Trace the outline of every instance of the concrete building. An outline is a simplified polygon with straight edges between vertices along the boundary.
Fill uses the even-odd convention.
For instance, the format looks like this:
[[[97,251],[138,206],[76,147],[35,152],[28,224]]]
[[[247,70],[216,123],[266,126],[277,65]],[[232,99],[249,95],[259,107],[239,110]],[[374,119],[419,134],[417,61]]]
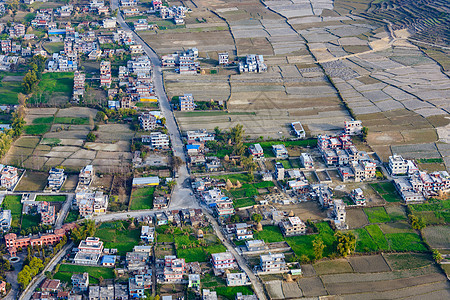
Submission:
[[[258,73],[267,71],[267,66],[264,62],[263,55],[259,55],[251,54],[246,56],[245,62],[239,62],[239,69],[240,73],[249,72]]]
[[[234,214],[235,213],[233,204],[232,200],[228,199],[221,199],[215,201],[215,212],[218,217],[228,217]]]
[[[185,259],[178,258],[175,256],[165,256],[164,264],[164,282],[167,283],[179,283],[183,282],[183,276],[186,272],[186,266]]]
[[[113,18],[109,18],[103,19],[103,28],[108,29],[112,29],[116,27],[116,22],[117,24],[116,20],[117,21],[115,17],[111,17]]]
[[[264,159],[264,153],[263,149],[260,144],[253,144],[249,146],[249,152],[254,157],[252,158],[257,160],[260,159]]]
[[[108,195],[103,194],[103,192],[97,191],[98,192],[93,192],[89,190],[83,190],[76,193],[75,198],[75,204],[78,209],[81,216],[84,217],[89,217],[95,215],[101,215],[106,213],[108,205]]]
[[[64,169],[60,168],[52,168],[49,172],[48,183],[47,185],[49,189],[55,190],[59,190],[62,186],[66,178],[66,176],[64,172]]]
[[[245,243],[247,251],[252,252],[259,251],[263,251],[268,250],[268,247],[264,241],[265,240],[249,240],[245,242]]]
[[[305,223],[298,217],[294,216],[292,217],[288,217],[288,219],[283,221],[279,223],[279,226],[284,236],[291,236],[302,235],[306,234],[306,227]]]
[[[216,138],[215,137],[214,133],[207,132],[206,129],[198,129],[200,130],[191,131],[187,131],[186,136],[187,136],[187,140],[192,140],[200,142],[211,141],[212,141]]]
[[[363,192],[361,188],[355,188],[357,189],[353,189],[350,195],[351,198],[355,205],[361,206],[365,206],[366,204],[366,199]]]
[[[155,228],[153,227],[148,226],[144,225],[141,229],[141,233],[140,237],[144,242],[148,243],[152,243],[154,242],[155,234]]]
[[[227,269],[233,269],[237,267],[237,264],[231,252],[223,252],[221,253],[216,253],[211,255],[211,262],[215,270],[224,271]]]
[[[227,286],[240,286],[251,285],[251,282],[246,274],[247,273],[242,272],[240,273],[227,273],[227,279],[226,277]]]
[[[179,101],[180,111],[193,111],[195,108],[194,98],[193,98],[192,94],[184,94],[184,96],[179,96]]]
[[[73,95],[73,99],[77,101],[81,98],[79,97],[83,97],[85,89],[85,74],[78,71],[77,70],[74,74],[74,80]]]
[[[74,290],[77,292],[82,292],[87,291],[87,290],[89,286],[89,274],[86,272],[82,273],[73,274],[71,277],[72,285]]]
[[[300,157],[299,158],[300,162],[304,168],[311,169],[315,168],[314,167],[314,163],[312,157],[309,153],[301,153]]]
[[[294,122],[290,124],[292,125],[293,131],[296,137],[300,138],[304,138],[306,137],[306,133],[301,123],[299,122]]]
[[[333,209],[331,213],[331,214],[334,219],[335,224],[337,229],[343,230],[349,228],[346,224],[346,211],[344,202],[340,199],[335,199],[337,200],[333,200]]]
[[[280,253],[276,254],[270,254],[260,255],[260,267],[262,271],[262,272],[275,273],[279,273],[288,271],[284,258],[284,254]]]
[[[226,51],[225,53],[219,53],[218,55],[218,59],[219,65],[227,65],[229,62],[229,55]]]
[[[160,132],[153,132],[149,134],[151,135],[144,135],[141,137],[142,141],[142,143],[149,143],[151,148],[154,149],[169,149],[169,145],[170,143],[168,134],[164,134]]]
[[[111,71],[111,63],[108,61],[102,61],[100,64],[100,86],[104,86],[108,87],[110,86],[112,82]]]
[[[19,180],[18,171],[16,167],[0,165],[1,170],[1,174],[0,181],[1,187],[8,189],[13,189],[18,181]]]
[[[400,175],[407,174],[408,170],[408,162],[400,155],[395,154],[391,156],[389,156],[388,170],[390,171],[391,175]]]
[[[275,165],[275,179],[278,181],[284,180],[285,174],[285,170],[283,164],[281,162],[277,162]]]
[[[287,159],[288,157],[288,152],[286,148],[283,144],[280,144],[276,145],[272,145],[272,150],[274,154],[277,159]]]
[[[11,210],[2,210],[0,213],[0,228],[2,232],[7,232],[10,230],[11,226],[12,217],[11,214]]]
[[[358,135],[362,133],[362,127],[363,129],[362,122],[358,120],[352,120],[350,121],[344,121],[345,134],[352,135]]]
[[[87,186],[89,186],[94,176],[94,172],[93,165],[87,165],[80,171],[78,179],[79,184]]]
[[[142,129],[146,131],[152,130],[155,129],[156,125],[156,117],[152,114],[148,112],[144,113],[142,113],[138,118]]]

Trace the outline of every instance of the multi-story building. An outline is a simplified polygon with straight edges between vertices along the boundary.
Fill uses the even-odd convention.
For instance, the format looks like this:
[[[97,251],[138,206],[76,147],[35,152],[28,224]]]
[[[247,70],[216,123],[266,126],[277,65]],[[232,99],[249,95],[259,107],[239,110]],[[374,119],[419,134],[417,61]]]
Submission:
[[[350,121],[344,121],[345,133],[345,134],[352,135],[358,135],[362,133],[362,122],[358,120],[352,120]]]
[[[49,202],[45,201],[40,201],[38,207],[38,211],[41,215],[41,222],[45,225],[52,225],[55,223],[56,219],[56,213],[55,206],[51,205]]]
[[[361,188],[355,188],[357,189],[353,189],[350,195],[352,200],[355,204],[356,205],[361,206],[365,206],[366,204],[366,199],[363,192]]]
[[[260,255],[260,267],[262,271],[262,272],[275,273],[286,272],[288,269],[285,262],[284,258],[284,254],[280,253],[276,253],[278,254],[270,254]]]
[[[79,214],[83,217],[89,217],[95,215],[100,215],[105,214],[108,206],[108,196],[103,194],[103,192],[99,191],[95,192],[87,190],[83,190],[76,193],[75,200],[76,206],[79,210]]]
[[[94,176],[94,172],[93,165],[87,165],[80,171],[78,179],[79,184],[87,186],[89,186]]]
[[[137,31],[148,30],[149,28],[147,19],[140,19],[134,23],[134,29]]]
[[[10,39],[6,39],[8,40],[1,40],[1,49],[3,53],[7,54],[11,52],[12,48],[12,44]]]
[[[263,55],[259,55],[251,54],[246,56],[246,58],[245,62],[239,62],[239,69],[240,73],[249,72],[255,72],[253,73],[263,72],[267,71],[267,66],[264,62]]]
[[[211,262],[215,270],[218,270],[223,271],[227,269],[233,269],[237,267],[237,264],[234,257],[231,252],[226,251],[228,252],[216,253],[211,255]]]
[[[400,175],[407,174],[408,170],[408,161],[404,159],[401,155],[393,154],[395,155],[389,156],[389,159],[388,168],[392,176],[393,175]]]
[[[116,19],[117,18],[113,17],[108,19],[103,19],[103,28],[108,29],[112,29],[116,27]]]
[[[10,38],[19,38],[24,36],[25,35],[25,31],[26,29],[25,25],[21,24],[17,24],[12,27],[10,27]]]
[[[152,0],[152,4],[153,8],[155,11],[160,9],[162,6],[162,1],[160,0]]]
[[[227,278],[226,277],[227,286],[238,286],[251,285],[251,282],[246,274],[247,273],[242,272],[240,273],[228,273],[226,274]]]
[[[87,290],[89,286],[89,274],[86,272],[82,273],[73,274],[71,277],[72,285],[74,290],[82,292],[87,291]]]
[[[229,62],[229,55],[226,51],[225,53],[219,53],[218,56],[218,60],[220,65],[227,65]]]
[[[288,157],[288,152],[286,148],[283,144],[278,144],[276,145],[272,145],[272,150],[274,154],[277,159],[287,159]]]
[[[301,153],[300,160],[300,162],[304,168],[310,169],[314,168],[314,163],[312,157],[309,153]]]
[[[11,214],[11,210],[2,210],[0,213],[0,228],[2,232],[7,232],[10,230],[12,218]]]
[[[306,234],[306,227],[305,223],[298,217],[294,216],[292,217],[288,217],[288,219],[283,221],[279,223],[279,226],[284,236],[291,236],[302,235]]]
[[[192,94],[184,94],[184,96],[180,96],[179,99],[180,110],[183,111],[193,111],[195,108],[194,98],[193,98]]]
[[[215,137],[214,133],[207,132],[206,129],[198,129],[200,130],[191,131],[187,131],[186,136],[187,134],[187,140],[193,140],[201,142],[209,141],[213,141],[215,138]]]
[[[294,133],[296,137],[300,138],[304,138],[306,137],[306,133],[301,123],[299,122],[294,122],[292,123],[291,124],[292,128]]]
[[[88,237],[84,240],[80,241],[80,243],[78,247],[78,252],[86,253],[101,254],[103,251],[103,243],[99,238],[95,237]]]
[[[74,80],[73,95],[73,99],[75,100],[79,100],[80,97],[83,97],[85,89],[85,74],[78,71],[77,70],[74,74]]]
[[[2,188],[10,189],[14,188],[19,179],[18,172],[18,171],[16,167],[0,165],[1,171],[0,183]]]
[[[147,226],[143,226],[142,225],[140,238],[145,242],[149,243],[153,243],[154,242],[155,234],[155,228],[153,227]]]
[[[218,217],[228,217],[234,214],[235,213],[233,204],[232,200],[228,199],[224,199],[226,200],[218,200],[214,203],[216,203],[215,208],[215,212]]]
[[[165,256],[164,265],[164,282],[169,283],[183,282],[183,276],[186,272],[186,266],[185,259],[179,258],[175,256]]]
[[[149,134],[151,135],[143,135],[141,138],[143,143],[149,143],[151,148],[154,149],[168,149],[170,143],[168,134],[164,134],[160,132],[153,132]]]
[[[253,159],[264,159],[264,153],[263,149],[260,144],[252,144],[251,146],[250,144],[249,151],[251,155],[252,155]]]
[[[100,64],[100,85],[109,87],[110,86],[112,82],[111,73],[111,63],[108,61],[102,61]]]
[[[129,280],[129,294],[132,299],[139,298],[145,298],[144,294],[146,289],[151,289],[152,283],[152,278],[151,274],[146,274],[144,275],[135,275],[134,277],[130,277]]]
[[[275,179],[278,181],[284,180],[285,174],[285,170],[283,164],[281,162],[277,162],[275,165]]]
[[[59,190],[62,186],[66,178],[66,176],[64,173],[64,169],[60,168],[53,168],[49,171],[48,184],[48,188],[50,189]]]
[[[341,230],[346,229],[347,229],[346,220],[346,211],[344,202],[340,199],[335,199],[337,200],[333,200],[333,209],[331,212],[331,216],[333,217],[336,227],[337,228]]]
[[[154,129],[156,126],[156,117],[152,114],[148,112],[144,113],[142,113],[138,118],[140,122],[141,128],[146,131],[148,131]]]

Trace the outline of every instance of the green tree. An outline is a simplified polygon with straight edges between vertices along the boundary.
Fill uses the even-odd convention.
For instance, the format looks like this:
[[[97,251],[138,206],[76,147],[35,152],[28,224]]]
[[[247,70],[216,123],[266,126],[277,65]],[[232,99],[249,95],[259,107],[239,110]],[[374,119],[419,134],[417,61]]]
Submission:
[[[106,114],[104,112],[100,111],[98,111],[96,115],[96,116],[95,120],[99,122],[101,122],[105,121],[106,117]]]
[[[231,129],[231,135],[232,141],[236,144],[238,144],[242,142],[243,141],[243,137],[245,132],[243,129],[243,125],[239,124],[236,125],[236,126]]]
[[[86,141],[89,142],[95,142],[97,137],[96,136],[93,132],[89,132],[86,138]]]
[[[33,92],[37,85],[38,81],[38,79],[35,71],[33,70],[29,70],[24,77],[23,80],[22,87],[23,85],[23,90],[25,94],[29,94]]]
[[[167,184],[170,191],[172,191],[175,186],[176,186],[176,181],[174,180],[172,180],[167,183]]]
[[[257,223],[261,222],[262,218],[263,217],[259,214],[256,213],[252,215],[251,219],[256,223]]]
[[[230,222],[235,223],[239,223],[241,221],[239,216],[236,214],[232,215],[230,218]]]
[[[30,267],[27,265],[18,273],[17,280],[17,281],[20,285],[23,290],[28,285],[31,280],[33,276],[32,276]]]
[[[440,263],[441,262],[443,258],[441,254],[437,249],[433,249],[432,254],[434,260],[438,263]]]
[[[336,232],[335,236],[337,239],[337,251],[341,256],[345,257],[351,254],[355,251],[356,245],[356,239],[355,235],[351,232],[345,232],[347,233],[340,232]]]
[[[411,214],[409,215],[408,216],[409,220],[411,224],[411,227],[416,230],[420,230],[426,227],[426,223],[424,218],[422,217],[418,217],[412,214]]]
[[[323,252],[325,247],[323,240],[319,237],[316,237],[313,241],[313,247],[315,258],[316,260],[320,260],[323,256]]]
[[[362,130],[362,137],[363,141],[367,141],[368,131],[369,133],[369,128],[367,127],[363,127]]]

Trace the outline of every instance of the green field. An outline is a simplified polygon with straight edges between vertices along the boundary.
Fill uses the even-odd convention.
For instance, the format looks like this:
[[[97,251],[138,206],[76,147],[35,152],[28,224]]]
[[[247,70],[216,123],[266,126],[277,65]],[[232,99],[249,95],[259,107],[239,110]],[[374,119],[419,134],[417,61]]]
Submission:
[[[124,255],[128,252],[132,251],[134,246],[138,245],[140,241],[140,228],[131,228],[127,221],[116,221],[112,222],[102,223],[98,228],[96,232],[95,236],[100,238],[104,243],[104,248],[113,248],[117,249],[119,255]]]
[[[211,176],[212,178],[219,179],[219,180],[222,179],[226,181],[228,178],[234,185],[238,181],[242,184],[251,182],[250,181],[248,175],[245,173],[238,173],[234,174],[224,175],[215,176]]]
[[[57,124],[66,124],[81,125],[85,125],[89,124],[89,118],[71,117],[57,117],[54,119],[54,123]]]
[[[36,197],[36,201],[40,201],[55,202],[63,202],[66,200],[66,196],[60,195],[37,195]]]
[[[114,269],[112,268],[101,267],[89,266],[73,265],[69,264],[61,264],[57,273],[52,277],[55,279],[59,279],[64,282],[71,283],[71,278],[72,274],[77,273],[82,273],[86,272],[89,273],[89,284],[99,284],[99,278],[101,277],[104,279],[113,279],[115,275],[114,274]]]
[[[428,225],[441,225],[450,223],[450,199],[444,200],[431,199],[426,202],[421,204],[413,204],[408,206],[413,214],[419,217],[423,217]]]
[[[49,131],[51,126],[52,125],[46,124],[41,124],[37,125],[25,125],[24,128],[25,134],[32,135],[42,135]]]
[[[272,181],[261,181],[263,182],[254,183],[253,186],[258,189],[272,187],[276,186],[275,185]]]
[[[365,228],[377,246],[379,250],[383,250],[385,251],[389,250],[389,247],[384,235],[378,225],[374,224],[370,225],[367,225]]]
[[[268,225],[270,226],[264,226],[262,231],[258,231],[254,233],[254,239],[264,240],[267,243],[271,243],[284,241],[284,236],[283,236],[279,227],[274,225],[272,226]]]
[[[289,161],[290,160],[279,160],[275,162],[280,163],[283,165],[284,169],[291,169],[292,167]]]
[[[73,72],[66,72],[56,73],[44,73],[37,87],[36,93],[34,92],[33,96],[29,99],[31,103],[46,103],[51,99],[57,102],[61,102],[62,97],[70,97],[72,93],[73,89]]]
[[[31,122],[34,124],[49,124],[53,123],[54,119],[54,117],[52,116],[50,117],[42,117],[36,118]]]
[[[22,210],[21,197],[20,195],[6,195],[2,203],[2,208],[6,210],[11,210],[11,215],[12,219],[11,226],[14,230],[20,228],[20,222],[22,214]]]
[[[25,213],[22,217],[21,228],[24,229],[34,227],[39,225],[40,223],[40,218],[41,220],[40,214],[30,215],[26,215]]]
[[[392,234],[386,234],[386,239],[392,251],[403,252],[424,252],[428,251],[427,247],[423,243],[419,235],[415,233],[394,233]]]
[[[407,270],[424,267],[433,263],[431,255],[427,253],[412,253],[398,254],[394,253],[392,254],[384,255],[388,263],[393,270]]]
[[[18,104],[18,94],[22,92],[22,81],[3,81],[3,79],[0,83],[0,92],[1,96],[0,100],[0,104],[5,105],[13,105]]]
[[[155,189],[155,187],[151,186],[147,187],[144,187],[136,189],[132,192],[131,199],[130,210],[152,209],[153,207],[153,196]]]
[[[235,208],[249,207],[250,206],[256,205],[256,201],[252,198],[241,198],[239,199],[233,199],[233,204]]]
[[[78,220],[79,216],[79,214],[78,210],[70,210],[66,217],[65,221],[63,222],[66,223],[70,223]]]
[[[239,292],[245,295],[250,295],[255,294],[250,286],[245,286],[227,287],[226,282],[223,278],[214,276],[209,273],[206,274],[201,276],[202,288],[205,288],[216,291],[218,296],[220,296],[223,298],[233,300],[236,298],[236,294]]]
[[[385,201],[390,202],[400,202],[403,200],[402,199],[397,192],[392,182],[382,182],[378,183],[373,183],[369,185],[374,189],[374,190],[378,192],[378,193]]]
[[[372,238],[365,228],[359,228],[354,230],[354,232],[357,238],[356,249],[357,250],[354,251],[363,253],[374,252],[378,251],[378,247],[377,245]]]
[[[208,257],[206,252],[205,251],[202,247],[197,247],[199,248],[179,249],[178,248],[177,253],[178,257],[183,258],[185,259],[186,263],[193,262],[206,262],[208,261]]]
[[[369,208],[365,208],[363,209],[368,218],[369,222],[372,223],[383,223],[390,222],[391,220],[384,207],[373,207]]]
[[[50,43],[44,43],[43,46],[45,50],[51,54],[54,53],[58,53],[63,50],[64,50],[64,43],[62,42],[52,42]]]

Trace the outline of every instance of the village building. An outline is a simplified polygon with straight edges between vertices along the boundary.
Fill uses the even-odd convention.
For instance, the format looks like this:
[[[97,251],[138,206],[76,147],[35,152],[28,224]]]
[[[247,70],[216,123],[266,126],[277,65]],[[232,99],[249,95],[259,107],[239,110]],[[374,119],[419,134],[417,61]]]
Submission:
[[[86,272],[82,273],[72,274],[71,279],[73,290],[76,292],[83,292],[88,290],[89,286],[89,274]]]
[[[151,135],[145,135],[141,136],[142,143],[149,144],[152,149],[169,149],[169,145],[170,143],[168,134],[164,134],[160,132],[153,132],[149,134]]]
[[[274,154],[277,159],[287,159],[288,157],[288,152],[286,148],[283,144],[278,144],[276,145],[272,145],[272,150]]]
[[[242,272],[238,273],[227,273],[226,276],[227,276],[226,280],[227,286],[240,286],[251,285],[251,282],[245,272]]]
[[[179,96],[179,101],[180,111],[193,111],[195,108],[194,98],[193,98],[192,94],[184,94],[184,96]]]
[[[155,234],[155,228],[153,227],[148,226],[144,225],[141,229],[141,234],[140,236],[141,240],[142,240],[147,243],[152,243],[154,242]]]
[[[304,168],[308,169],[312,169],[314,168],[314,164],[312,156],[308,153],[301,153],[300,157],[299,158],[301,164]]]
[[[148,131],[156,128],[156,117],[152,114],[148,112],[145,113],[142,113],[138,118],[142,129],[146,131]]]
[[[229,56],[228,52],[224,52],[226,53],[219,53],[218,55],[218,59],[219,65],[227,65],[229,62]]]
[[[78,209],[81,216],[86,218],[95,215],[101,215],[106,213],[108,205],[108,195],[103,194],[103,192],[99,191],[94,192],[89,190],[83,190],[76,193],[74,201],[75,201],[75,205]]]
[[[340,199],[335,199],[337,200],[333,200],[333,208],[331,212],[331,216],[333,217],[336,228],[343,230],[347,229],[348,227],[346,224],[346,211],[344,202]]]
[[[234,214],[235,213],[233,203],[233,201],[229,199],[225,199],[223,200],[216,200],[215,205],[215,212],[218,217],[228,217]]]
[[[260,267],[262,271],[262,272],[273,273],[279,273],[288,271],[284,258],[285,258],[284,254],[280,253],[276,254],[268,254],[260,255]]]
[[[198,129],[200,130],[191,131],[187,131],[186,136],[187,136],[187,140],[200,141],[198,142],[212,141],[215,139],[215,135],[212,133],[206,131],[206,129]]]
[[[283,164],[281,162],[277,162],[275,165],[275,180],[280,181],[284,180],[285,174],[285,170]]]
[[[264,159],[264,153],[263,149],[260,144],[253,144],[249,146],[249,152],[252,156],[254,160]]]
[[[366,204],[366,199],[363,192],[361,188],[355,188],[357,189],[353,189],[350,195],[351,198],[355,205],[361,206],[365,206]]]
[[[293,216],[294,217],[289,217],[285,220],[279,223],[279,226],[284,236],[291,236],[302,235],[306,234],[306,225],[299,217]]]
[[[87,186],[89,186],[92,181],[94,176],[94,172],[93,165],[88,165],[81,169],[78,179],[79,184]]]
[[[62,186],[67,176],[65,175],[64,170],[65,169],[59,168],[52,168],[49,172],[48,180],[48,184],[47,185],[49,189],[55,190],[59,190]]]
[[[295,122],[291,123],[292,128],[294,133],[297,138],[304,138],[306,137],[306,133],[301,123],[297,121],[298,122]]]
[[[84,265],[97,265],[100,258],[103,252],[103,242],[99,238],[93,237],[87,237],[86,239],[81,241],[78,247],[78,251],[74,258],[74,263]]]
[[[0,228],[3,233],[9,231],[11,227],[12,216],[11,215],[11,210],[2,210],[0,213]]]
[[[391,156],[389,156],[388,169],[390,171],[391,175],[404,175],[408,173],[408,161],[404,159],[401,155],[394,154]]]
[[[358,135],[362,133],[362,122],[359,120],[353,120],[349,121],[344,121],[345,134],[352,135]]]
[[[250,54],[246,56],[245,62],[239,62],[239,69],[240,73],[248,72],[252,73],[258,73],[267,71],[267,66],[264,62],[264,60],[263,55],[260,55]]]
[[[215,253],[211,255],[211,262],[213,266],[215,271],[223,272],[227,269],[233,269],[237,267],[237,264],[234,257],[231,252],[223,252],[221,253]]]
[[[77,101],[81,98],[79,97],[83,97],[85,90],[85,74],[78,71],[75,71],[74,76],[73,99],[76,101]]]
[[[164,265],[164,282],[167,283],[179,283],[183,282],[183,276],[186,272],[186,266],[185,259],[179,258],[175,256],[165,256]]]
[[[108,87],[110,86],[112,82],[111,71],[111,63],[108,61],[102,61],[100,64],[100,86],[104,86]]]
[[[18,169],[16,168],[17,167],[0,165],[1,171],[0,183],[2,187],[9,190],[14,188],[16,185],[19,179],[18,173]]]

